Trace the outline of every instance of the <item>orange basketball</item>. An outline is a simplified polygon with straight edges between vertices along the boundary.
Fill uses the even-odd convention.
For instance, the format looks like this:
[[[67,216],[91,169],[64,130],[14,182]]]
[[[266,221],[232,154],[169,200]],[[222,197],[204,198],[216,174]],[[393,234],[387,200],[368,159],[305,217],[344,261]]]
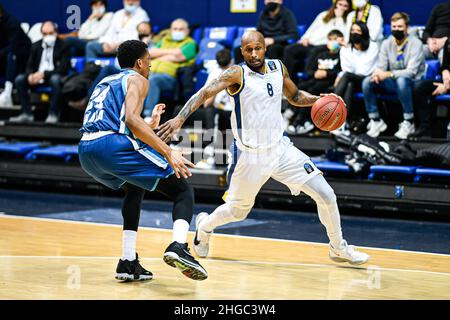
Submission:
[[[343,101],[339,98],[335,96],[331,95],[327,95],[317,100],[313,105],[311,111],[311,118],[313,122],[320,130],[327,131],[332,131],[337,129],[341,127],[344,123],[346,119],[347,114],[347,110],[345,105]]]

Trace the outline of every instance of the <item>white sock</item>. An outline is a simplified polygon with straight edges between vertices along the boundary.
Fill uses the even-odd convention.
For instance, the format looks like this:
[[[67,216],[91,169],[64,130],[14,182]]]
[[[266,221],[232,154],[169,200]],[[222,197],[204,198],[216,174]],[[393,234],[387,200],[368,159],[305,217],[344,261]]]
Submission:
[[[9,81],[7,81],[6,80],[4,89],[3,93],[6,95],[11,96],[13,87],[13,83]]]
[[[136,259],[136,245],[137,233],[136,231],[128,230],[124,230],[123,233],[123,253],[122,260],[127,260],[132,261]]]
[[[189,224],[186,220],[180,219],[178,219],[174,221],[173,226],[173,237],[172,241],[175,241],[179,243],[183,244],[187,242],[187,236],[189,228]]]

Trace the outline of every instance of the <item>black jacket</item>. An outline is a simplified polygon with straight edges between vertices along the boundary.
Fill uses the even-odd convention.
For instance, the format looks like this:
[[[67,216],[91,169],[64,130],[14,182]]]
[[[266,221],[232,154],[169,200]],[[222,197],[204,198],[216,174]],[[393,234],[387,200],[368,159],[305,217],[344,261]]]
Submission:
[[[324,70],[328,73],[326,79],[332,81],[336,78],[338,74],[341,70],[340,61],[340,57],[339,52],[335,53],[332,53],[328,50],[317,53],[314,57],[310,57],[308,64],[305,68],[306,73],[312,78],[314,78],[314,73],[318,70]]]
[[[426,42],[429,37],[437,38],[441,38],[446,36],[450,37],[450,1],[446,1],[448,2],[437,4],[433,9],[427,22],[425,30],[424,29],[423,40]]]
[[[57,38],[53,52],[53,57],[54,71],[44,71],[44,80],[48,81],[52,74],[58,73],[62,76],[66,76],[70,68],[70,49],[63,40]],[[43,53],[42,40],[40,40],[32,44],[30,56],[27,63],[26,71],[26,75],[37,72],[39,69],[42,53]]]
[[[295,16],[292,11],[288,9],[281,5],[281,10],[276,16],[272,18],[264,11],[260,14],[259,21],[257,26],[257,30],[262,33],[265,37],[269,37],[274,39],[275,43],[286,43],[290,38],[295,40],[299,38],[297,27],[297,22]]]
[[[19,23],[17,19],[5,11],[0,8],[0,56],[9,51],[12,51],[16,55],[22,56],[26,56],[29,54],[31,46],[31,42],[28,36],[24,32]]]

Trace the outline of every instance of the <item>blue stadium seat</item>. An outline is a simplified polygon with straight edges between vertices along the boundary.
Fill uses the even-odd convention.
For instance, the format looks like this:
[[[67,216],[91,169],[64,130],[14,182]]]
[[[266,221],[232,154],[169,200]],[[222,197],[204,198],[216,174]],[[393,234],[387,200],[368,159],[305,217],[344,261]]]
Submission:
[[[321,161],[319,162],[315,162],[316,166],[322,171],[327,172],[346,173],[353,173],[353,172],[350,167],[346,164],[330,161]]]
[[[390,24],[385,24],[383,27],[383,34],[386,38],[387,37],[391,35],[391,29]]]
[[[40,85],[38,86],[33,88],[32,91],[36,92],[37,93],[50,93],[52,92],[52,88],[49,86],[44,85]]]
[[[441,102],[449,102],[450,100],[450,94],[443,94],[445,95],[440,95],[435,97],[435,100]]]
[[[197,28],[192,32],[191,37],[197,44],[199,44],[202,38],[203,32],[203,28],[199,27],[200,28]]]
[[[236,36],[237,28],[236,26],[229,26],[227,27],[209,27],[205,28],[204,37],[204,39],[207,39],[214,40],[220,43],[229,48],[231,48],[233,44],[233,42]]]
[[[372,165],[370,168],[369,180],[389,180],[394,179],[394,180],[398,179],[403,180],[413,180],[415,176],[416,171],[418,167],[416,166],[404,166],[382,165]]]
[[[160,25],[152,25],[152,31],[154,35],[155,33],[155,35],[159,33],[162,29]]]
[[[224,48],[224,46],[216,41],[206,38],[205,38],[201,40],[199,47],[199,54],[197,55],[196,64],[198,65],[202,65],[203,67],[204,62],[210,60],[215,60],[216,53]]]
[[[93,62],[98,65],[102,67],[109,65],[114,65],[115,61],[115,57],[98,57],[96,58],[90,58],[85,61],[88,62]]]
[[[436,79],[439,74],[440,67],[440,63],[439,60],[426,60],[426,71],[422,79],[427,80],[436,80]]]
[[[54,146],[40,149],[35,149],[26,155],[25,159],[31,161],[39,159],[56,159],[61,160],[65,162],[68,162],[78,157],[78,146],[74,145],[58,145]]]
[[[0,154],[3,154],[19,156],[24,156],[33,150],[38,148],[40,147],[40,143],[30,142],[21,142],[13,143],[5,142],[1,142],[0,145]]]
[[[303,36],[303,35],[306,31],[307,30],[307,26],[305,25],[299,25],[297,26],[298,32],[300,37]]]
[[[416,182],[420,182],[425,180],[425,178],[429,178],[436,177],[444,179],[449,179],[450,177],[450,170],[443,169],[427,168],[418,168],[416,171],[416,175],[414,181]],[[450,180],[446,180],[449,181],[450,181]]]
[[[203,87],[206,82],[207,78],[208,78],[208,74],[206,70],[202,69],[203,70],[198,71],[195,77],[196,79],[194,91],[197,92]]]
[[[85,58],[83,57],[72,57],[71,60],[71,65],[72,69],[74,69],[77,73],[81,73],[83,71],[85,64]]]

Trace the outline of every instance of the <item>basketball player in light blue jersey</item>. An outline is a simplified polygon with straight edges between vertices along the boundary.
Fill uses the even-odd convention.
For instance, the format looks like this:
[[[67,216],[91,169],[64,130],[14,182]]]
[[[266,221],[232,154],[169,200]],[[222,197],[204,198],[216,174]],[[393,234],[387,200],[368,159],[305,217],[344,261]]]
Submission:
[[[181,270],[184,275],[195,280],[203,280],[207,278],[207,271],[190,255],[187,243],[187,235],[194,208],[194,196],[192,187],[184,179],[191,175],[188,166],[194,167],[179,151],[173,150],[152,131],[159,125],[160,116],[164,111],[164,105],[157,105],[153,111],[150,125],[145,122],[141,115],[143,104],[148,92],[149,83],[148,79],[151,65],[147,45],[140,41],[130,40],[119,45],[117,56],[122,69],[120,73],[105,78],[97,85],[90,98],[85,114],[82,128],[80,130],[83,135],[79,145],[79,155],[82,168],[97,181],[112,189],[123,189],[125,193],[122,209],[123,221],[123,255],[118,264],[116,271],[116,279],[126,281],[147,280],[152,279],[152,273],[146,270],[140,265],[136,251],[136,240],[142,201],[146,190],[160,192],[174,202],[172,215],[173,221],[173,241],[166,250],[163,258],[166,263]]]
[[[163,140],[167,139],[180,129],[186,118],[196,110],[210,97],[225,89],[227,90],[233,105],[231,120],[234,142],[231,146],[231,156],[227,177],[229,187],[224,197],[225,203],[217,208],[211,215],[200,213],[196,219],[196,234],[194,238],[194,249],[200,257],[208,256],[210,236],[215,228],[228,223],[245,219],[254,205],[255,198],[262,186],[271,178],[285,184],[294,196],[304,192],[316,202],[321,223],[325,226],[329,240],[329,257],[336,262],[348,262],[355,265],[366,263],[370,257],[366,254],[358,251],[344,240],[342,235],[339,210],[334,192],[319,170],[306,154],[295,147],[288,137],[284,135],[284,125],[281,110],[281,103],[284,95],[290,104],[297,107],[309,107],[320,98],[298,89],[292,81],[284,65],[278,60],[265,59],[266,48],[263,35],[255,30],[244,33],[241,42],[241,51],[246,63],[231,67],[222,73],[219,78],[204,87],[190,99],[176,117],[160,126],[158,134]]]

